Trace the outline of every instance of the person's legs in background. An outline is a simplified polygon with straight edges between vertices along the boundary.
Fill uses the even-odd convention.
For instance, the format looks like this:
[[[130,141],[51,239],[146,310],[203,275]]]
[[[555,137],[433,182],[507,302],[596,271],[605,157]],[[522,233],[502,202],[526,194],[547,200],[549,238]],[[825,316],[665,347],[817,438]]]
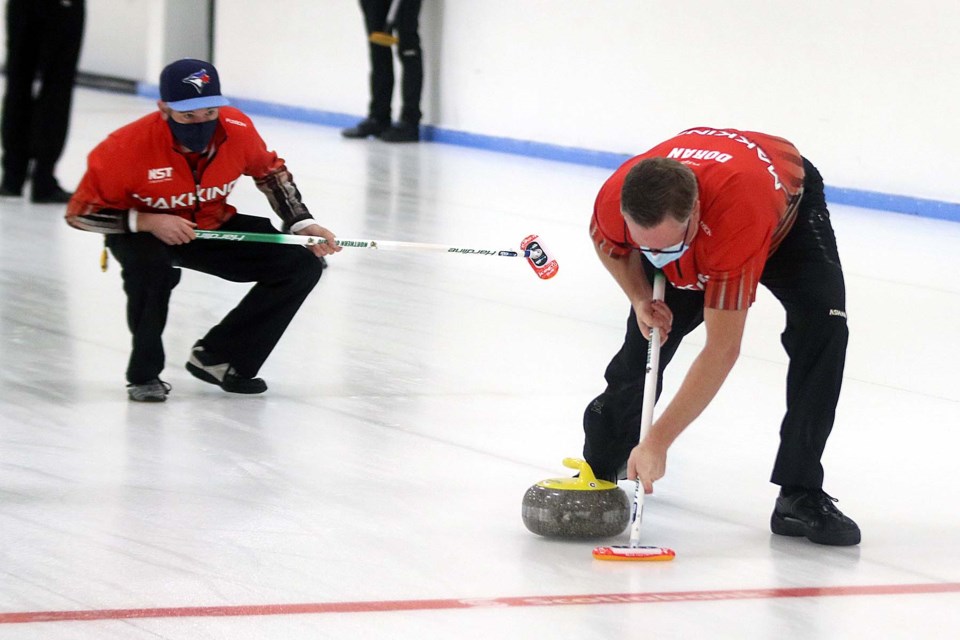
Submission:
[[[342,136],[349,138],[365,138],[369,136],[378,136],[391,127],[391,104],[394,85],[394,73],[391,47],[381,45],[368,41],[370,60],[370,74],[369,78],[371,99],[368,108],[368,117],[353,127],[342,130]],[[360,0],[367,34],[382,31],[385,27],[391,0]]]
[[[396,28],[398,39],[397,52],[402,68],[401,88],[402,106],[398,123],[380,135],[381,139],[388,142],[414,142],[419,140],[419,125],[422,115],[420,107],[424,73],[422,51],[419,33],[419,14],[422,0],[402,0],[398,13]]]
[[[63,150],[68,129],[76,71],[83,34],[85,12],[83,0],[10,0],[7,5],[7,78],[0,129],[3,142],[3,176],[0,195],[20,196],[29,173],[32,181],[32,201],[40,203],[65,203],[71,194],[63,190],[54,178],[54,168]],[[40,78],[39,92],[34,96],[34,81]]]
[[[77,68],[82,42],[85,18],[84,5],[81,0],[73,0],[69,3],[55,2],[56,6],[47,8],[46,24],[41,35],[43,42],[40,53],[39,65],[40,89],[36,97],[31,130],[31,156],[34,162],[31,175],[31,197],[34,202],[47,203],[66,203],[71,194],[62,189],[54,176],[54,169],[63,151],[67,137]]]
[[[33,85],[39,58],[39,21],[35,18],[36,10],[31,0],[9,0],[6,9],[7,43],[6,74],[6,84],[0,121],[2,136],[3,155],[2,159],[3,173],[0,195],[20,196],[27,177],[30,154],[31,121],[33,116]]]

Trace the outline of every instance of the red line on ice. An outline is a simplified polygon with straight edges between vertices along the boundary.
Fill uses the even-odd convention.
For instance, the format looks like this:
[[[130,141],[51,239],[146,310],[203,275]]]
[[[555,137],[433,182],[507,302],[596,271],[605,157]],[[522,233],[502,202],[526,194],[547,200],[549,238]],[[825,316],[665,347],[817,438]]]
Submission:
[[[520,597],[404,600],[215,606],[22,612],[0,613],[0,624],[152,618],[217,617],[420,611],[501,607],[523,607],[698,602],[787,598],[815,598],[845,596],[876,596],[951,593],[960,592],[960,583],[931,583],[921,584],[843,586],[661,592],[555,595]]]

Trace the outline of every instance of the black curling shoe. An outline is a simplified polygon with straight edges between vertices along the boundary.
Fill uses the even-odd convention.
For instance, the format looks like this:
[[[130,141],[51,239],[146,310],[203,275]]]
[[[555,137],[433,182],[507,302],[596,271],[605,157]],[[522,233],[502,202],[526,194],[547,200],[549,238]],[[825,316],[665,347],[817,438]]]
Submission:
[[[372,136],[378,136],[389,128],[388,125],[372,118],[368,118],[361,121],[353,127],[341,130],[341,135],[346,138],[355,139],[360,139]]]
[[[259,394],[267,391],[267,385],[263,379],[255,377],[246,377],[241,375],[228,363],[207,351],[199,341],[193,346],[186,368],[194,377],[220,387],[225,391],[232,393],[245,394]]]
[[[416,142],[420,141],[419,128],[418,124],[404,123],[400,123],[382,132],[379,136],[381,140],[392,143],[403,142]]]
[[[777,499],[771,519],[771,529],[774,534],[796,537],[805,537],[812,542],[825,545],[848,546],[859,544],[861,540],[861,533],[857,524],[843,513],[833,504],[838,501],[820,489],[807,489],[785,496],[781,494]]]
[[[31,197],[31,202],[38,204],[68,204],[73,194],[63,189],[57,184],[53,188],[43,191],[33,190]]]

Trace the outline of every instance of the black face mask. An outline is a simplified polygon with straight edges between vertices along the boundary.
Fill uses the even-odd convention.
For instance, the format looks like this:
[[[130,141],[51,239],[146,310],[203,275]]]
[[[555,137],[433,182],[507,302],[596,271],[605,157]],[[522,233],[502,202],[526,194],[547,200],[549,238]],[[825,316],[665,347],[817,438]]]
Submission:
[[[207,122],[183,124],[175,122],[172,118],[168,118],[167,121],[175,139],[184,146],[194,152],[202,152],[209,144],[217,128],[218,120],[215,119]]]

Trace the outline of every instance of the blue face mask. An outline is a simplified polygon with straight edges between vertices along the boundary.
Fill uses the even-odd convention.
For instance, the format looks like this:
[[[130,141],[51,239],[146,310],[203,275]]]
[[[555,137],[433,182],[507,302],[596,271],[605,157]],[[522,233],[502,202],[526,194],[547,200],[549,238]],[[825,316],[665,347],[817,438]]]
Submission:
[[[175,138],[178,142],[192,151],[198,153],[207,148],[217,128],[218,120],[216,119],[207,122],[183,124],[175,122],[172,118],[168,118],[167,122]]]
[[[644,250],[641,250],[645,257],[656,267],[661,269],[669,263],[679,259],[690,247],[682,241],[681,242],[666,248],[662,251],[656,253]]]

